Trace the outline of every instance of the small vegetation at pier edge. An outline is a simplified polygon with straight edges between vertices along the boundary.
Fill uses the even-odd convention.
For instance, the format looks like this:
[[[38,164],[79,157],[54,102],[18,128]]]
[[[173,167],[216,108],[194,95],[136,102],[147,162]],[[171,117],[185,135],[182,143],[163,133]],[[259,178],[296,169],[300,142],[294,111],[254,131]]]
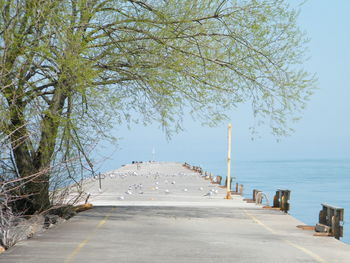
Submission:
[[[187,111],[204,124],[214,125],[225,118],[225,112],[243,102],[250,102],[257,122],[267,121],[275,135],[288,134],[290,121],[298,117],[313,89],[314,77],[300,67],[305,55],[305,37],[296,24],[298,12],[281,0],[94,0],[0,0],[0,93],[1,191],[7,195],[11,192],[11,211],[29,214],[49,209],[58,200],[64,200],[62,188],[70,181],[78,183],[86,171],[94,171],[89,155],[99,138],[108,136],[109,127],[122,122],[159,122],[169,134],[180,129],[182,117]]]

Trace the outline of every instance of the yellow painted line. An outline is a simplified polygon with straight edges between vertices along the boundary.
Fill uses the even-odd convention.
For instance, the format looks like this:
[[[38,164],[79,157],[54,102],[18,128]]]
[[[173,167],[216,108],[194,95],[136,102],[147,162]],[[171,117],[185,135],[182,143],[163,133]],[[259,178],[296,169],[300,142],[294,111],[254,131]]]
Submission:
[[[86,246],[86,244],[88,244],[95,234],[97,230],[105,224],[110,216],[112,215],[110,214],[108,214],[99,222],[92,233],[88,237],[78,244],[71,254],[65,259],[64,263],[71,263],[75,257],[79,254],[82,248]],[[116,208],[114,206],[110,211],[109,213],[113,212]]]
[[[303,252],[317,261],[317,262],[322,263],[328,263],[328,262],[313,252],[295,243],[288,240],[283,239],[281,240],[293,247]],[[270,232],[276,235],[277,235],[277,232],[268,226],[263,223],[255,217],[249,213],[245,210],[244,209],[245,214],[250,217],[253,221],[263,227]]]
[[[287,243],[295,248],[296,248],[302,251],[306,254],[310,256],[316,260],[321,263],[328,263],[328,262],[316,254],[309,250],[305,248],[290,241],[286,240],[283,240]]]
[[[251,217],[254,222],[260,225],[269,231],[274,234],[276,234],[278,233],[271,228],[264,224],[259,220],[255,217],[250,214],[245,210],[245,213],[250,217]]]
[[[101,220],[97,226],[97,228],[99,228],[104,225],[107,221],[108,217],[106,218],[102,220]]]
[[[64,263],[68,263],[72,262],[72,261],[84,246],[90,241],[91,237],[87,239],[86,239],[79,244],[78,245],[69,256],[68,256],[64,262]]]

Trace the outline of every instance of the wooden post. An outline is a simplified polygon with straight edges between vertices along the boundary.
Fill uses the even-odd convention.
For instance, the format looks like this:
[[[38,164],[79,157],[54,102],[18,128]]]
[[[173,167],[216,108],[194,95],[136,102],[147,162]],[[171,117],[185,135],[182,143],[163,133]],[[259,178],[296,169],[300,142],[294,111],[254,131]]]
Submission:
[[[228,149],[227,166],[227,194],[225,198],[226,199],[232,199],[231,194],[231,166],[230,168],[231,162],[231,134],[232,126],[230,123],[228,126]]]
[[[101,179],[101,175],[100,171],[98,175],[99,183],[99,190],[101,193],[102,189]]]
[[[280,208],[280,203],[279,198],[280,192],[277,190],[273,200],[273,207],[278,208]]]
[[[243,196],[243,191],[244,187],[242,183],[240,186],[239,194],[242,196]]]
[[[319,222],[320,223],[316,224],[316,229],[315,227],[316,232],[322,232],[333,236],[337,239],[340,239],[340,237],[343,237],[343,227],[341,223],[342,222],[344,221],[344,210],[345,209],[325,204],[322,204],[322,210],[320,211],[319,218]]]

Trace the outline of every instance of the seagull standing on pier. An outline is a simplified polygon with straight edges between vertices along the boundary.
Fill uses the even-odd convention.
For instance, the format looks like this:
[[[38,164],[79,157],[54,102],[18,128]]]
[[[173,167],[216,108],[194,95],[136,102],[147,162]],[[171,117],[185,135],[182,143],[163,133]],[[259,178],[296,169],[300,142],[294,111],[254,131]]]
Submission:
[[[213,196],[213,192],[211,191],[208,192],[208,193],[203,196],[213,197],[211,196]]]

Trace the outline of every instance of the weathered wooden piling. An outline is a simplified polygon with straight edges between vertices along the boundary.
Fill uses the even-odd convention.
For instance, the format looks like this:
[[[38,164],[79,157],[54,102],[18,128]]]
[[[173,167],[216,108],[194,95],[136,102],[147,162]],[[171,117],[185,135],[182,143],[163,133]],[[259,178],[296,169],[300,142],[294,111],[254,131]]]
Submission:
[[[222,188],[225,188],[226,190],[227,186],[227,180],[228,182],[227,178],[228,179],[226,176],[225,183],[223,186],[219,186]],[[233,178],[230,178],[230,186],[232,186],[232,184]]]
[[[217,177],[216,175],[216,184],[219,184],[220,185],[222,180],[222,176],[218,175]]]
[[[321,233],[327,233],[332,236],[333,236],[337,239],[341,239],[339,238],[343,236],[343,226],[340,224],[343,222],[344,218],[344,208],[341,208],[333,206],[326,204],[322,204],[322,208],[319,214],[319,222],[320,223],[316,224],[315,231]]]
[[[244,188],[243,184],[240,184],[239,191],[239,193],[242,197],[244,193]]]
[[[278,189],[276,192],[275,197],[274,195],[273,206],[275,208],[280,208],[280,210],[286,213],[289,211],[290,207],[289,203],[288,202],[290,199],[290,195],[291,191],[290,190],[282,189]]]
[[[262,191],[255,189],[253,189],[252,197],[253,198],[249,199],[250,198],[242,199],[248,203],[252,203],[261,204],[262,202],[261,193],[260,195],[258,194],[262,192]]]
[[[235,189],[233,192],[231,189],[231,194],[235,195],[239,195],[243,196],[244,192],[244,185],[242,184],[236,183]]]

